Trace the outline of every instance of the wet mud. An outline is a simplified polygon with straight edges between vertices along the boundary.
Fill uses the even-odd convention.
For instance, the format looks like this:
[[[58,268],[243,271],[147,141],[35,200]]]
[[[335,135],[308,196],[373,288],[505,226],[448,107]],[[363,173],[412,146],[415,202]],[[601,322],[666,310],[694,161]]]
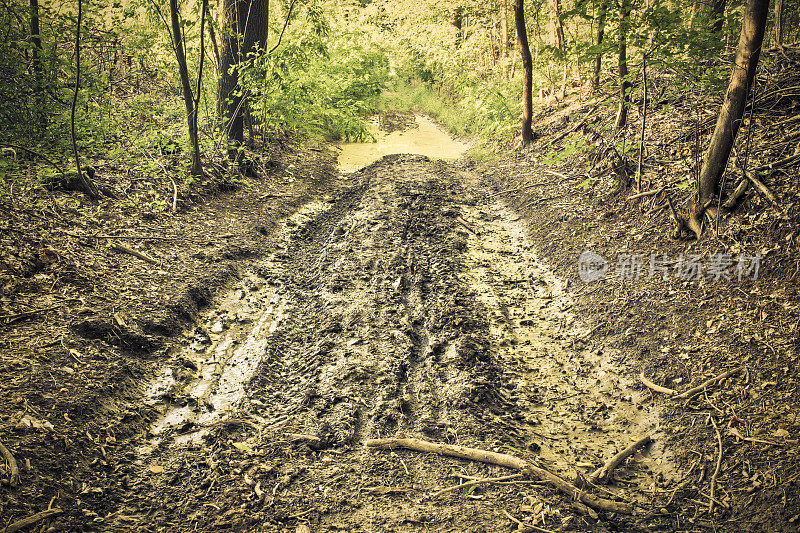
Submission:
[[[124,473],[132,489],[121,499],[119,515],[108,522],[115,529],[154,520],[167,528],[284,531],[305,524],[315,531],[508,531],[507,511],[549,526],[592,530],[568,498],[551,488],[523,480],[434,496],[434,492],[474,476],[495,477],[510,473],[499,467],[404,451],[386,452],[365,448],[366,439],[404,435],[520,455],[572,480],[589,472],[642,435],[658,431],[658,413],[644,406],[627,377],[619,352],[587,339],[589,330],[571,311],[571,301],[562,281],[537,256],[517,215],[484,191],[475,175],[461,166],[414,155],[394,155],[356,172],[339,196],[310,204],[283,223],[271,238],[269,257],[259,262],[168,353],[168,362],[146,387],[146,403],[157,413],[147,431],[135,439],[136,456]],[[607,489],[611,497],[644,503],[666,456],[659,451],[657,460],[646,450],[618,469],[620,483]],[[600,517],[620,527],[634,527],[635,517]]]

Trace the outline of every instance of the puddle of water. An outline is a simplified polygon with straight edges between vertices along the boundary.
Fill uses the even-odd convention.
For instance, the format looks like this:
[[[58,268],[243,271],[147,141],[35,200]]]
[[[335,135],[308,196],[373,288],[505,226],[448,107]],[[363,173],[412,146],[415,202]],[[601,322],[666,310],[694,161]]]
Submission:
[[[585,476],[617,452],[644,435],[658,432],[659,417],[657,410],[643,407],[644,394],[632,387],[633,382],[618,364],[619,350],[580,340],[590,331],[570,311],[573,304],[563,282],[537,256],[523,225],[512,212],[498,203],[489,208],[470,208],[465,211],[465,218],[478,234],[468,237],[467,280],[490,314],[490,330],[494,339],[493,353],[519,375],[515,393],[527,408],[527,423],[532,441],[540,446],[540,457],[571,478],[577,465]],[[676,470],[663,446],[663,439],[656,439],[648,454],[636,456],[651,472],[672,475]]]
[[[344,172],[354,172],[390,154],[410,154],[423,155],[433,159],[454,160],[459,158],[465,152],[469,145],[453,139],[448,134],[433,123],[427,116],[415,115],[415,126],[408,130],[388,133],[380,131],[377,126],[371,125],[370,130],[375,137],[377,142],[371,143],[344,143],[340,145],[341,151],[338,160],[339,169]]]

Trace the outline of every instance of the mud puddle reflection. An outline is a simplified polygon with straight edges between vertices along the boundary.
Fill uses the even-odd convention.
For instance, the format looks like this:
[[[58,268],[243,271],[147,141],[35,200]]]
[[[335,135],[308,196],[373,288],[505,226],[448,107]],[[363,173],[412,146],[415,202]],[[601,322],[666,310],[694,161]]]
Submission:
[[[427,117],[420,115],[414,115],[414,122],[410,127],[388,133],[379,128],[378,124],[372,124],[369,129],[375,137],[377,142],[359,143],[344,143],[340,145],[341,151],[338,160],[339,169],[344,172],[353,172],[370,164],[389,154],[410,154],[423,155],[433,159],[456,160],[465,152],[469,145],[453,139],[450,135],[441,129]]]
[[[590,331],[571,314],[572,301],[562,282],[538,258],[518,217],[499,203],[465,210],[464,220],[476,232],[469,235],[467,257],[467,281],[487,309],[493,341],[493,351],[517,379],[514,393],[527,414],[525,423],[535,450],[540,444],[539,457],[553,469],[573,480],[576,466],[585,476],[615,454],[644,435],[654,434],[656,440],[649,451],[633,460],[650,471],[649,475],[640,469],[622,469],[616,473],[618,479],[628,479],[643,487],[653,487],[652,475],[666,475],[676,470],[659,439],[659,411],[643,405],[644,393],[632,388],[632,382],[618,365],[620,354],[618,350],[589,341]]]
[[[212,426],[228,419],[238,408],[245,396],[247,385],[254,376],[266,353],[270,337],[292,313],[293,307],[282,284],[251,273],[242,279],[235,288],[222,298],[218,305],[201,319],[194,330],[185,334],[182,348],[175,349],[160,375],[151,382],[146,393],[146,402],[159,410],[161,414],[149,430],[154,439],[139,452],[147,454],[160,444],[163,435],[173,432],[177,434],[173,443],[178,446],[200,442]],[[312,202],[291,217],[282,226],[284,235],[278,237],[288,243],[291,229],[299,227],[318,215],[328,206],[322,202]],[[264,264],[260,272],[279,271],[285,266],[279,252],[276,257]]]

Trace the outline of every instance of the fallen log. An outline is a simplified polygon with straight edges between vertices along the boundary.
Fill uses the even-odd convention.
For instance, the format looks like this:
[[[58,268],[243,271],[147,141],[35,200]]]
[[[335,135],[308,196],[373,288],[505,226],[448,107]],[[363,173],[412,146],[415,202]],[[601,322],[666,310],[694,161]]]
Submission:
[[[400,438],[372,439],[366,441],[366,446],[383,450],[399,448],[404,448],[425,453],[433,453],[496,465],[520,471],[524,474],[534,477],[554,487],[563,493],[595,510],[604,512],[629,514],[633,514],[633,505],[625,502],[619,502],[597,497],[582,490],[553,473],[534,465],[523,459],[510,455],[461,446],[440,444],[414,438],[402,437]]]

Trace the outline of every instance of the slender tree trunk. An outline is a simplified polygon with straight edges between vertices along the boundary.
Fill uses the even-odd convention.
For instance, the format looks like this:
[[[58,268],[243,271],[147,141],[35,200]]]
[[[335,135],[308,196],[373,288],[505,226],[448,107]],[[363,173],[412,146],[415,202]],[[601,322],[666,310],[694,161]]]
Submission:
[[[627,123],[627,118],[630,99],[630,94],[631,83],[628,78],[627,53],[627,31],[629,22],[630,8],[630,0],[621,0],[619,15],[619,42],[618,63],[620,82],[620,100],[619,107],[615,123],[615,130],[619,131],[625,127]]]
[[[598,47],[602,46],[605,32],[605,24],[608,6],[608,0],[601,0],[596,17],[597,23],[597,45]],[[602,67],[602,52],[598,52],[595,58],[594,65],[594,69],[592,81],[594,91],[599,91],[601,65]]]
[[[523,104],[522,127],[522,143],[523,147],[527,146],[533,141],[532,124],[532,58],[528,41],[524,13],[524,0],[515,0],[514,7],[515,22],[517,35],[517,39],[523,64]]]
[[[30,0],[30,31],[32,46],[32,63],[34,78],[34,91],[36,99],[36,118],[39,128],[44,128],[47,124],[47,117],[45,109],[45,99],[43,70],[41,61],[42,51],[42,45],[40,33],[40,29],[39,4],[38,0]]]
[[[508,0],[502,0],[501,25],[501,41],[502,51],[503,73],[503,78],[508,79],[509,69],[509,45],[508,22]]]
[[[182,87],[183,97],[186,109],[189,134],[192,147],[192,158],[191,173],[194,177],[202,175],[202,167],[197,130],[197,115],[195,111],[195,103],[193,97],[193,92],[190,84],[184,44],[183,34],[180,22],[180,17],[178,5],[178,0],[170,0],[170,11],[173,39],[173,43],[176,55]],[[205,12],[201,14],[204,21]]]
[[[268,0],[223,0],[223,12],[225,35],[222,46],[220,76],[218,87],[218,98],[219,114],[222,118],[226,134],[229,141],[228,154],[230,158],[235,158],[244,136],[244,106],[248,105],[245,95],[239,84],[239,78],[236,66],[247,58],[248,54],[258,49],[265,50],[267,43],[268,17]]]
[[[215,59],[216,66],[218,70],[221,70],[221,58],[214,25],[215,25],[214,18],[209,15],[208,28],[209,36],[212,46]]]
[[[566,56],[563,49],[564,43],[564,37],[563,26],[560,17],[560,0],[549,0],[549,44],[558,50],[559,59],[566,64]],[[556,83],[553,79],[551,82],[551,94],[556,96]]]
[[[564,38],[563,25],[560,18],[560,0],[549,0],[550,14],[550,44],[559,49],[563,48]]]
[[[99,192],[91,177],[82,171],[81,167],[76,135],[75,120],[77,101],[80,88],[81,74],[80,49],[80,39],[82,19],[82,0],[78,0],[77,24],[75,42],[76,65],[75,84],[70,114],[71,137],[78,178],[89,198],[95,201],[99,198]]]
[[[783,0],[775,0],[774,5],[774,24],[775,32],[774,37],[775,41],[775,45],[779,47],[783,46]]]
[[[725,20],[724,14],[727,3],[727,0],[712,0],[711,18],[710,16],[712,31],[716,33],[721,32],[723,28]]]
[[[736,56],[730,82],[711,138],[707,155],[700,173],[698,199],[694,214],[696,222],[700,220],[707,204],[715,198],[723,174],[740,125],[750,87],[755,75],[764,35],[769,7],[769,0],[747,0]]]
[[[691,12],[687,29],[691,33],[694,28],[694,25],[698,9],[698,0],[693,0]]]

